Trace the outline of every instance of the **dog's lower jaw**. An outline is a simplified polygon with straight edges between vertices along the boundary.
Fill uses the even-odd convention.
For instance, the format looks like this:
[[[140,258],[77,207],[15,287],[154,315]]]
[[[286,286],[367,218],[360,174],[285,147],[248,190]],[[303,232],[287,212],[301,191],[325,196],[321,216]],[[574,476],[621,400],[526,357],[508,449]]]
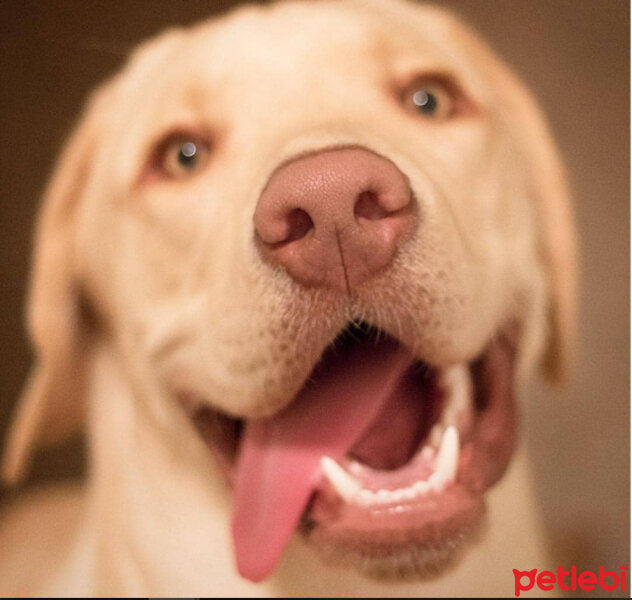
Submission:
[[[435,580],[394,585],[368,579],[351,570],[325,564],[317,558],[315,551],[298,536],[291,541],[275,573],[263,583],[253,584],[240,577],[235,570],[229,527],[231,505],[230,492],[207,448],[178,408],[174,407],[174,425],[184,435],[177,446],[165,441],[164,433],[144,411],[142,398],[135,397],[117,358],[111,348],[102,344],[96,350],[92,361],[89,406],[91,460],[88,487],[87,537],[94,555],[93,591],[95,595],[174,596],[234,595],[239,596],[418,596],[467,595],[473,589],[488,589],[490,594],[507,594],[507,582],[512,569],[547,563],[532,487],[523,457],[519,454],[503,481],[489,495],[491,523],[488,531],[453,571]]]
[[[422,543],[415,539],[428,537],[426,531],[417,532],[413,529],[403,532],[400,540],[393,541],[391,536],[386,536],[382,543],[374,541],[370,543],[361,535],[330,535],[322,526],[306,532],[307,537],[318,552],[328,564],[348,567],[356,570],[366,577],[393,583],[404,580],[428,580],[445,574],[451,569],[455,568],[467,547],[477,540],[482,530],[485,513],[485,506],[482,495],[473,495],[462,488],[451,492],[460,496],[460,503],[468,503],[467,508],[450,523],[441,525],[441,537]]]
[[[488,345],[487,349],[473,363],[439,367],[417,361],[398,341],[370,327],[355,324],[349,334],[346,328],[321,358],[304,388],[283,413],[263,420],[234,420],[211,409],[203,399],[184,395],[178,399],[223,469],[234,491],[233,525],[236,563],[242,576],[257,582],[269,576],[302,513],[303,532],[326,557],[355,568],[367,576],[392,579],[433,577],[456,561],[465,542],[477,531],[484,511],[484,492],[502,476],[512,453],[515,439],[514,394],[516,385],[514,367],[519,327],[509,323]]]

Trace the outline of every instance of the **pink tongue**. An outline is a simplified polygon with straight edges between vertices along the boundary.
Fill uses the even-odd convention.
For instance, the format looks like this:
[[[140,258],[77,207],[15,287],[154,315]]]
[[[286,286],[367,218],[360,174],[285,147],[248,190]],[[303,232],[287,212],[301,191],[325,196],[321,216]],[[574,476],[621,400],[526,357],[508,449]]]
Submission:
[[[320,459],[326,455],[338,460],[344,456],[369,426],[397,389],[399,382],[414,359],[409,353],[393,341],[385,340],[376,345],[362,344],[330,360],[324,359],[311,380],[288,408],[273,417],[247,422],[243,436],[235,474],[235,504],[232,527],[238,571],[242,576],[253,581],[261,581],[272,572],[285,546],[293,533],[314,489],[320,478]]]

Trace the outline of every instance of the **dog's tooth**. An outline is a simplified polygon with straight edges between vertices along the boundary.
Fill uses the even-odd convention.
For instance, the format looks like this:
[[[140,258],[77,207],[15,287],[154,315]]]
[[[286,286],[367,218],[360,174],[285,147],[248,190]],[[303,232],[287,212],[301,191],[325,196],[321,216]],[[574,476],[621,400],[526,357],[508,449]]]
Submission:
[[[384,504],[399,502],[412,499],[419,495],[419,491],[414,485],[407,488],[403,488],[392,490],[381,489],[373,493],[373,503]]]
[[[375,498],[378,503],[387,503],[393,501],[393,495],[391,491],[384,489],[379,489],[375,494]]]
[[[428,481],[422,480],[420,480],[413,485],[412,488],[415,492],[416,495],[424,494],[428,492],[430,488]]]
[[[389,495],[390,501],[395,502],[400,502],[403,498],[403,489],[395,489],[397,490],[390,491]]]
[[[402,500],[411,500],[415,498],[418,494],[418,491],[414,488],[414,484],[413,486],[399,490],[400,495]]]
[[[437,455],[436,470],[443,478],[447,482],[452,482],[455,477],[458,465],[459,457],[459,431],[453,426],[448,426],[443,434]]]
[[[352,500],[357,495],[361,488],[360,484],[344,469],[334,460],[324,455],[321,459],[321,467],[324,474],[332,485],[343,499],[348,502]]]

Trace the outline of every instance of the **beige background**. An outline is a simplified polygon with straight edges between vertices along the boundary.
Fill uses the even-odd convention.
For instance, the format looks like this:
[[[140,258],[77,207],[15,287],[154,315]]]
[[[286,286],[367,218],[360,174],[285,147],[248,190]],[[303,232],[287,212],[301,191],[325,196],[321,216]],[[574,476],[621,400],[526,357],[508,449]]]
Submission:
[[[527,81],[544,105],[567,162],[576,197],[583,273],[578,360],[572,383],[565,391],[552,391],[536,381],[524,410],[524,434],[535,464],[539,495],[557,564],[577,564],[579,569],[629,564],[629,111],[629,4],[623,0],[451,0],[443,3],[457,10],[484,35]],[[0,257],[0,434],[3,438],[8,418],[31,359],[23,331],[23,305],[33,220],[41,192],[61,142],[70,129],[85,96],[94,85],[121,64],[126,51],[139,40],[171,24],[193,22],[232,2],[145,0],[127,3],[59,1],[53,2],[1,2],[0,7],[0,74]],[[81,470],[81,457],[76,444],[40,457],[33,478],[69,476]]]

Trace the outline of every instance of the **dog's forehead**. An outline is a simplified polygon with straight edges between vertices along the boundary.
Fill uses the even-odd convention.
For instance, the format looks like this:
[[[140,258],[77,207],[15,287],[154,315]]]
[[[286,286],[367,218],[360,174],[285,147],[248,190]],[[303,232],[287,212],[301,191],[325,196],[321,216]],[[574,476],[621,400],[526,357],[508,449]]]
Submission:
[[[179,32],[176,43],[170,34],[151,42],[137,54],[128,71],[132,79],[135,71],[147,70],[148,63],[158,73],[166,92],[178,91],[178,85],[208,87],[219,91],[233,83],[268,84],[276,87],[281,82],[300,82],[302,74],[309,73],[315,87],[322,72],[353,71],[356,76],[373,72],[387,64],[406,70],[412,62],[411,68],[450,69],[458,68],[457,38],[446,24],[446,14],[435,9],[392,0],[392,4],[370,0],[281,2],[267,7],[248,7]]]

